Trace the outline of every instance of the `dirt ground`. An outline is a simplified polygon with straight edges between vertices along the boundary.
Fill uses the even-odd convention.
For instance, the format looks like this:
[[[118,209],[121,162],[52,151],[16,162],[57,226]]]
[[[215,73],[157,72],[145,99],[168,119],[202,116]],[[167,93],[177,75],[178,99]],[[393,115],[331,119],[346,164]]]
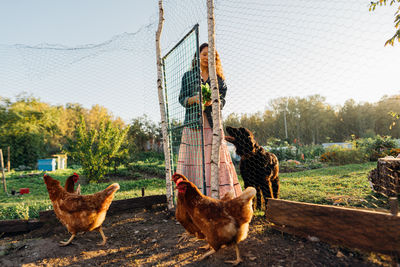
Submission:
[[[102,241],[99,232],[92,232],[77,236],[70,246],[64,247],[58,247],[58,241],[67,240],[70,236],[60,222],[53,226],[46,226],[28,233],[9,237],[0,237],[0,266],[184,266],[232,266],[224,261],[235,259],[235,252],[233,247],[223,248],[215,254],[204,260],[198,260],[207,251],[198,247],[205,245],[205,241],[198,241],[194,238],[178,243],[178,239],[185,230],[166,209],[163,205],[148,211],[142,210],[107,217],[103,225],[104,232],[108,239],[106,246],[99,246],[95,243]],[[248,238],[239,245],[244,260],[239,266],[390,266],[390,257],[346,249],[320,242],[316,242],[290,235],[271,229],[263,217],[254,217],[251,224]]]

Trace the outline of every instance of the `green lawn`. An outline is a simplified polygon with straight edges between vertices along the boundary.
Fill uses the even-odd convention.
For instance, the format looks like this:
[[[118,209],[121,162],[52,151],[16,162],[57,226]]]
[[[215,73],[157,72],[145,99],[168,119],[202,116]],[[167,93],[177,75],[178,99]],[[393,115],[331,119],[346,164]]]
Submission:
[[[371,191],[367,177],[370,170],[376,167],[376,163],[367,163],[363,164],[354,164],[335,167],[331,167],[292,173],[280,173],[281,193],[281,198],[289,200],[323,204],[335,204],[343,206],[368,207],[373,208],[378,206],[386,208],[386,199],[379,197]],[[39,211],[51,209],[52,207],[42,176],[38,171],[38,176],[26,177],[19,177],[26,172],[15,172],[6,175],[8,191],[25,187],[30,187],[30,194],[19,196],[6,196],[1,189],[0,198],[0,219],[37,218]],[[153,179],[131,180],[123,180],[117,181],[121,186],[120,190],[116,193],[115,199],[123,199],[137,197],[141,196],[141,188],[146,188],[146,195],[165,194],[165,180],[155,178]],[[110,183],[89,184],[82,186],[82,194],[90,194],[102,190],[108,186]],[[64,185],[66,178],[74,172],[79,172],[79,170],[63,170],[49,173],[51,176],[61,181],[61,184]]]
[[[17,189],[26,187],[30,188],[30,193],[19,196],[6,196],[1,187],[0,200],[0,220],[8,219],[31,218],[37,218],[39,215],[39,211],[52,209],[52,205],[45,185],[43,180],[41,172],[37,172],[38,176],[26,177],[20,177],[28,172],[14,172],[6,175],[8,192],[12,189]],[[165,194],[165,181],[160,179],[154,178],[155,179],[133,180],[122,180],[116,181],[120,184],[120,188],[115,195],[115,199],[124,199],[137,197],[141,196],[142,192],[141,189],[145,187],[145,194],[150,195]],[[107,183],[89,184],[81,186],[81,190],[82,194],[91,194],[105,189],[111,182]],[[61,182],[61,186],[65,184],[65,180],[75,171],[79,174],[79,170],[58,170],[60,171],[49,172],[48,174]]]

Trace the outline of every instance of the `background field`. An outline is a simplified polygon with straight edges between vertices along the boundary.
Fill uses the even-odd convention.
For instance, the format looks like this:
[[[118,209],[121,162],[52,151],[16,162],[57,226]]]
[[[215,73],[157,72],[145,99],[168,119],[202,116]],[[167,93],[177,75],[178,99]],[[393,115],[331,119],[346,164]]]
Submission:
[[[281,199],[313,203],[370,208],[386,208],[386,200],[382,199],[371,190],[367,177],[370,170],[377,166],[375,162],[326,167],[318,169],[280,174],[281,190]],[[8,190],[30,187],[30,194],[18,196],[6,196],[4,192],[0,192],[0,219],[17,219],[38,218],[39,211],[52,209],[52,205],[49,199],[47,191],[40,172],[21,172],[13,172],[6,175]],[[82,194],[90,194],[102,190],[113,182],[118,182],[122,188],[115,194],[115,199],[122,199],[138,197],[142,195],[142,188],[145,188],[145,195],[165,194],[165,181],[162,177],[163,167],[160,162],[148,163],[141,162],[129,169],[119,170],[119,176],[107,176],[105,180],[97,184],[89,184],[81,185]],[[67,177],[74,172],[80,173],[80,169],[68,169],[48,173],[53,177],[59,180],[63,186]],[[241,184],[243,188],[243,181],[239,176]]]

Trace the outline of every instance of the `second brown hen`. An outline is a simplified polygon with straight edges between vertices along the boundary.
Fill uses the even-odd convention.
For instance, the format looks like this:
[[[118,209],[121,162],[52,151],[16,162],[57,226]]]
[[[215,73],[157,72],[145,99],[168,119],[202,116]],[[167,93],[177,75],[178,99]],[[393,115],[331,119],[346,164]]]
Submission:
[[[249,225],[253,215],[252,201],[256,194],[256,190],[252,187],[246,188],[241,195],[233,199],[221,200],[211,198],[203,195],[196,186],[181,174],[174,174],[173,179],[178,190],[178,201],[180,198],[181,204],[180,209],[191,221],[212,248],[212,250],[206,253],[202,258],[204,258],[216,252],[224,245],[231,245],[235,246],[237,259],[234,261],[227,261],[236,265],[242,261],[238,247],[238,243],[246,238],[248,233]]]

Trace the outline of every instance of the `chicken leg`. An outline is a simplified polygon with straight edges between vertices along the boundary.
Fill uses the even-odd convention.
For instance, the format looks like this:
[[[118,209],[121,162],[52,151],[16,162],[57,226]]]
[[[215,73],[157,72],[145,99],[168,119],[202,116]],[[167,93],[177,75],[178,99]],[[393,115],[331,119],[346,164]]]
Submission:
[[[239,248],[237,244],[235,244],[235,247],[237,259],[234,261],[225,261],[226,263],[230,263],[234,265],[235,266],[242,262],[242,260],[240,256],[240,253]]]
[[[216,251],[213,249],[212,249],[206,253],[201,257],[199,259],[200,261],[203,260],[209,256],[215,253]]]
[[[66,246],[70,244],[76,235],[74,234],[72,234],[69,240],[65,242],[63,241],[58,242],[60,243],[60,246]]]
[[[102,231],[102,227],[101,225],[98,229],[98,230],[101,235],[103,239],[104,240],[100,243],[97,243],[97,245],[102,246],[106,244],[107,238],[104,234],[103,229]]]
[[[182,241],[186,241],[190,238],[190,234],[189,233],[185,231],[183,234],[182,233],[179,239],[178,242],[179,243]]]

